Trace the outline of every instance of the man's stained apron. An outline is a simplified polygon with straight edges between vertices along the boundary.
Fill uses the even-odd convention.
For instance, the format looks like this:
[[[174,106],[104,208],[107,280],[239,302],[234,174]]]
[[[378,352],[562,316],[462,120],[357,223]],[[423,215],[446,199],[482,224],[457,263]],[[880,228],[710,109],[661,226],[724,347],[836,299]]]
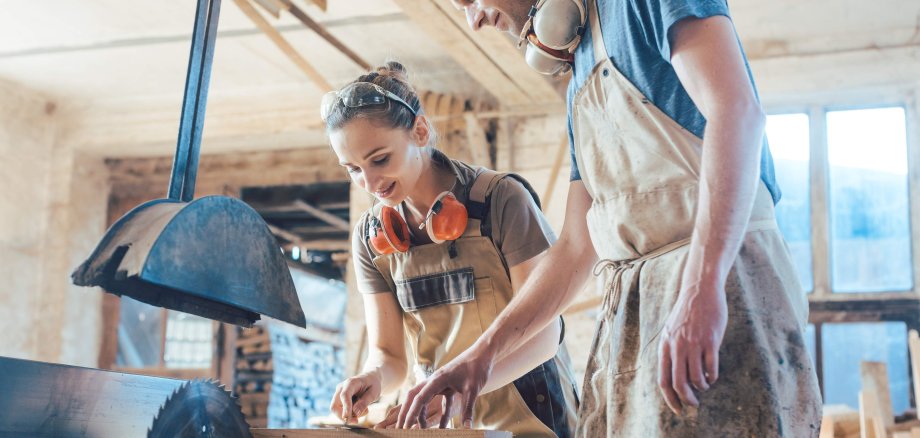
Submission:
[[[408,252],[376,256],[373,261],[396,295],[403,312],[404,327],[416,360],[416,376],[423,378],[450,361],[474,343],[512,299],[513,291],[506,265],[490,237],[482,235],[480,217],[488,217],[488,197],[498,180],[508,175],[480,168],[475,182],[465,181],[462,173],[454,169],[464,187],[470,188],[467,205],[470,216],[466,230],[462,236],[452,243],[411,246]],[[571,437],[575,430],[577,402],[576,389],[569,358],[560,344],[560,353],[513,382],[478,398],[474,407],[474,428],[510,431],[516,437]]]
[[[772,199],[764,183],[760,183],[750,221],[739,253],[727,279],[728,326],[720,349],[718,381],[707,391],[698,394],[700,406],[696,414],[674,415],[668,408],[658,387],[658,337],[676,300],[697,209],[702,140],[663,113],[617,70],[607,53],[600,29],[595,1],[589,0],[592,39],[597,63],[573,101],[572,114],[576,159],[584,184],[593,200],[586,218],[591,239],[601,261],[595,271],[605,279],[605,300],[599,316],[584,383],[577,436],[673,437],[696,436],[712,437],[817,436],[821,418],[821,403],[815,372],[802,337],[807,318],[807,299],[798,282],[788,251],[776,226]]]

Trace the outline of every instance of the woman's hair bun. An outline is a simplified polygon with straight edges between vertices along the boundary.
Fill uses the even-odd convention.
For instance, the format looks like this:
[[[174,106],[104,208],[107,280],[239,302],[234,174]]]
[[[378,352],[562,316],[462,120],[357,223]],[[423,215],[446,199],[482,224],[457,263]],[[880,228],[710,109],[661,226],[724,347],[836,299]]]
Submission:
[[[408,85],[409,83],[409,75],[407,69],[400,63],[396,61],[388,61],[384,64],[376,68],[376,72],[380,75],[390,77]]]

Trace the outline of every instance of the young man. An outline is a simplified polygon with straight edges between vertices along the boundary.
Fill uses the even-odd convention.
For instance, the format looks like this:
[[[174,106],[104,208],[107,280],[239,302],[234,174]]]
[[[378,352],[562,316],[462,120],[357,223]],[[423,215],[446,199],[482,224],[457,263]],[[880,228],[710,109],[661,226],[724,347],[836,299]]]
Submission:
[[[473,403],[495,362],[553,321],[571,303],[592,271],[605,278],[604,298],[588,364],[579,414],[578,436],[817,436],[821,405],[815,374],[801,336],[807,319],[807,302],[774,219],[774,205],[780,197],[764,135],[765,119],[724,0],[584,0],[587,18],[581,42],[574,53],[573,76],[567,93],[573,166],[565,221],[561,235],[518,294],[477,343],[411,391],[398,420],[398,426],[411,427],[434,395],[462,393],[464,421],[470,419]],[[515,35],[521,33],[534,0],[453,0],[464,11],[473,30],[491,25]]]

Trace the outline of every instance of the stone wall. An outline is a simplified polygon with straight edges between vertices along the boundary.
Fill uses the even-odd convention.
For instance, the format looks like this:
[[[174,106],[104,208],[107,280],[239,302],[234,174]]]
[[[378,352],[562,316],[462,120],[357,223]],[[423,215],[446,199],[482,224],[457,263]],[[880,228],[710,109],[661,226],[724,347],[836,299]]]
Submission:
[[[0,288],[0,330],[6,340],[0,344],[0,355],[81,365],[95,365],[99,339],[99,293],[71,286],[69,276],[71,271],[93,247],[104,226],[106,172],[99,159],[79,155],[58,140],[59,124],[55,104],[43,95],[7,82],[0,82],[0,185],[0,265],[3,284]]]

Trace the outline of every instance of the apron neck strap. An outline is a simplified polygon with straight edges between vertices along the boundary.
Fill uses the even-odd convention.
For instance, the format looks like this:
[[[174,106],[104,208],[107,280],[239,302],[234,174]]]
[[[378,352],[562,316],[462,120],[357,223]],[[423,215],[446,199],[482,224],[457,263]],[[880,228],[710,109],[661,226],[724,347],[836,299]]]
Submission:
[[[595,65],[604,61],[609,57],[605,44],[600,26],[600,18],[598,10],[597,0],[587,0],[589,15],[590,27],[594,53],[594,61]]]

